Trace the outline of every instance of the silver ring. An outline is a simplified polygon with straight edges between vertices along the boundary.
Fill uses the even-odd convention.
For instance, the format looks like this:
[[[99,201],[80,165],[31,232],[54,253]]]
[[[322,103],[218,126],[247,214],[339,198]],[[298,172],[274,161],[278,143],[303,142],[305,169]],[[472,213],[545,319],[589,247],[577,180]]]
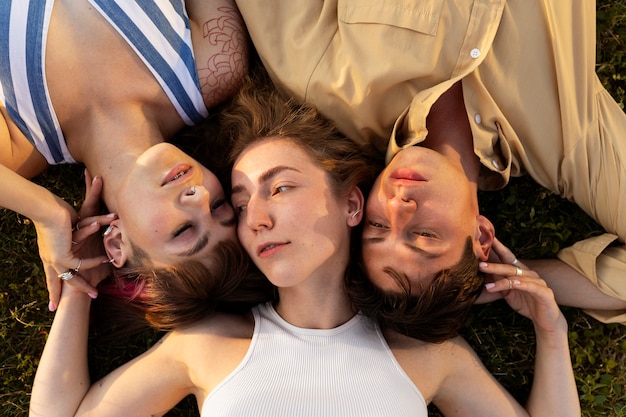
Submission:
[[[517,276],[521,276],[522,274],[522,269],[518,267],[516,267],[516,270],[515,275]]]
[[[69,281],[73,279],[74,277],[74,270],[69,269],[69,270],[66,271],[60,274],[58,274],[58,278],[59,278],[65,281]]]
[[[519,262],[517,258],[513,258],[515,259],[510,263],[514,266],[517,266],[518,262]]]
[[[75,226],[75,231],[79,231],[79,222],[77,222]]]
[[[513,286],[512,281],[509,279],[507,279],[509,285],[508,290],[511,290]]]

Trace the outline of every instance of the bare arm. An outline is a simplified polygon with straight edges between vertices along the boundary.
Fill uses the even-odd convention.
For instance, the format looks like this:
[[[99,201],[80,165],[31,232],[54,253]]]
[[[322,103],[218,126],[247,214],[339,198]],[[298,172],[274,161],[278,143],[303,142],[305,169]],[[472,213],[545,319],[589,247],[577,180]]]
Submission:
[[[0,206],[21,214],[30,219],[35,226],[38,239],[39,253],[43,263],[50,300],[50,309],[55,310],[60,298],[61,288],[61,283],[57,275],[67,270],[76,268],[79,264],[79,257],[74,254],[72,244],[72,227],[78,220],[78,215],[71,206],[48,190],[26,179],[3,165],[0,165]],[[96,256],[97,257],[81,260],[81,269],[86,270],[106,261],[106,257]],[[100,227],[96,225],[83,225],[91,227],[92,231]]]
[[[187,377],[186,367],[179,363],[174,352],[183,350],[180,345],[161,341],[144,354],[114,371],[101,380],[91,385],[88,373],[87,344],[90,298],[83,292],[64,284],[62,297],[34,380],[30,409],[30,416],[44,416],[48,417],[81,415],[98,416],[122,415],[127,416],[161,416],[191,392],[192,385]]]
[[[580,416],[580,405],[570,357],[567,328],[567,323],[556,302],[552,291],[542,279],[533,271],[528,270],[524,264],[518,262],[518,267],[507,264],[495,264],[491,263],[480,266],[482,271],[496,277],[495,282],[486,285],[489,292],[501,292],[509,305],[515,310],[533,321],[537,341],[534,379],[526,409],[531,416]]]
[[[565,263],[558,259],[540,259],[536,260],[524,260],[524,263],[531,269],[537,272],[547,283],[549,287],[553,290],[557,303],[561,305],[586,309],[611,310],[621,310],[626,309],[626,301],[612,297],[602,292],[583,275]]]
[[[56,274],[77,266],[79,260],[71,253],[71,233],[72,225],[77,219],[77,215],[72,207],[46,189],[24,178],[3,165],[0,165],[0,206],[19,213],[32,220],[37,230],[39,250],[44,266],[51,304],[58,304],[61,286]]]

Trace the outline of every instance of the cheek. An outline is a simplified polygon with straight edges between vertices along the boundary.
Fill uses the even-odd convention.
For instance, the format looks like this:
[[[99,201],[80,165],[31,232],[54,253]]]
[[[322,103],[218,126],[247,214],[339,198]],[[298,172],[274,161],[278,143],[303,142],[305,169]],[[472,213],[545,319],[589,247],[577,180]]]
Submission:
[[[246,250],[249,254],[250,251],[248,250],[250,242],[250,230],[245,223],[244,219],[240,218],[238,221],[238,224],[236,228],[236,234],[241,244]]]

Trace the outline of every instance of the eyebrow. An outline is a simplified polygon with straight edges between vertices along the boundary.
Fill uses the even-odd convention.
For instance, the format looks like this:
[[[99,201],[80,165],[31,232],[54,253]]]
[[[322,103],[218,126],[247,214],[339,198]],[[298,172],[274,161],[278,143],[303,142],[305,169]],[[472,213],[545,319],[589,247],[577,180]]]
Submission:
[[[259,179],[258,183],[264,183],[272,179],[273,177],[286,170],[294,171],[300,173],[301,171],[294,167],[283,165],[279,165],[268,170],[262,173]],[[238,184],[238,185],[233,186],[231,192],[231,196],[238,193],[243,192],[246,188],[242,185]]]
[[[210,232],[207,232],[199,238],[196,242],[192,248],[186,251],[179,253],[178,256],[185,257],[190,257],[198,253],[204,249],[207,245],[210,239]]]
[[[424,256],[428,259],[439,259],[442,255],[429,252],[407,242],[403,242],[404,246],[410,250],[416,253],[420,254]],[[363,243],[372,244],[382,243],[386,240],[384,238],[376,237],[369,238],[363,239]]]

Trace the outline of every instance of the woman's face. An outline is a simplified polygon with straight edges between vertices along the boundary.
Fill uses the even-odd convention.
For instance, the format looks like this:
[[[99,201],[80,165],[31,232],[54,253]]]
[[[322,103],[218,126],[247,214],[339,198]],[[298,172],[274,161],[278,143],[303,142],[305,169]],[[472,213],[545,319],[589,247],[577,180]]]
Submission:
[[[219,241],[236,239],[235,228],[236,221],[231,206],[227,203],[222,186],[214,174],[192,158],[171,144],[161,143],[150,148],[139,157],[118,192],[117,197],[119,221],[116,226],[122,229],[122,243],[124,250],[128,251],[131,243],[145,251],[155,266],[167,266],[193,259],[210,266],[209,255]]]
[[[328,184],[327,174],[295,143],[286,139],[269,138],[248,146],[238,158],[233,166],[232,177],[233,190],[232,203],[239,217],[238,234],[240,241],[255,263],[274,285],[281,287],[291,287],[315,277],[324,279],[344,272],[348,262],[350,229],[346,221],[348,209],[347,198],[338,198],[334,196]]]

